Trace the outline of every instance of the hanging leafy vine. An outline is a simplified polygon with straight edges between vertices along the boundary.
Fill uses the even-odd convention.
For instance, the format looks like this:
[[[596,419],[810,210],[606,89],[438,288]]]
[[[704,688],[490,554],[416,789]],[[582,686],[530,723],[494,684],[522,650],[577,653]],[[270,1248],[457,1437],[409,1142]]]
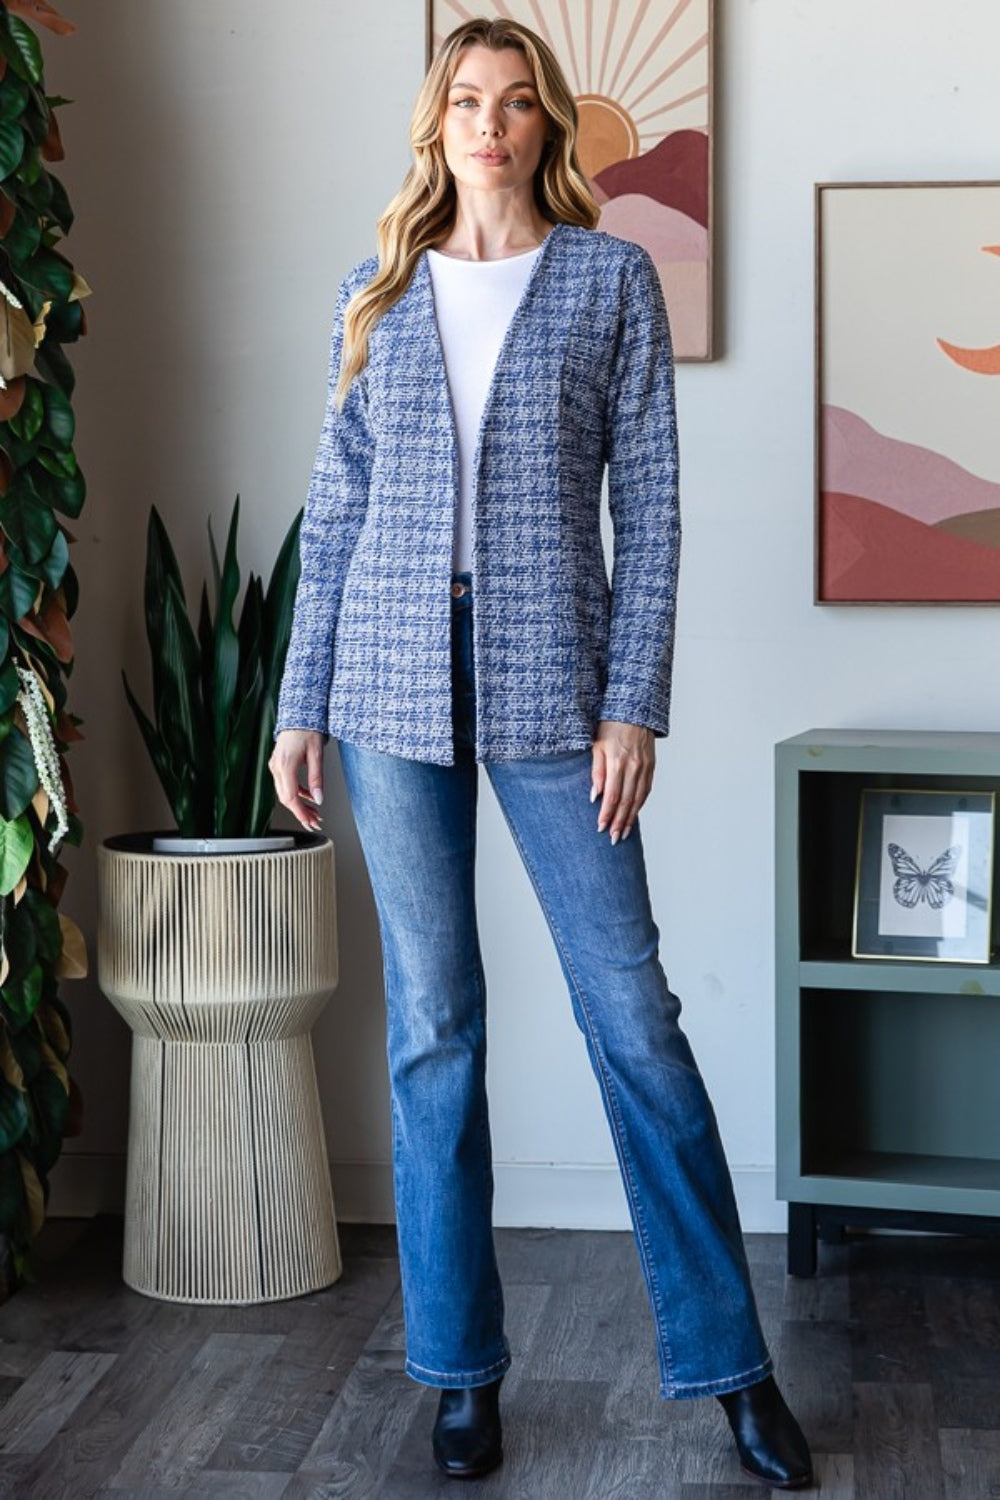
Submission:
[[[0,0],[0,1235],[11,1247],[15,1279],[30,1275],[30,1244],[44,1220],[50,1172],[66,1136],[79,1130],[81,1097],[66,1067],[71,1045],[71,1018],[58,993],[60,979],[82,976],[87,962],[81,933],[58,909],[67,873],[58,856],[62,843],[79,843],[81,832],[64,755],[79,733],[67,705],[67,683],[74,653],[69,623],[78,599],[65,522],[79,516],[86,488],[74,454],[73,372],[63,348],[86,332],[81,300],[90,290],[59,247],[74,219],[67,193],[47,165],[64,158],[56,111],[66,101],[45,94],[41,45],[29,19],[59,35],[75,30],[46,0]]]

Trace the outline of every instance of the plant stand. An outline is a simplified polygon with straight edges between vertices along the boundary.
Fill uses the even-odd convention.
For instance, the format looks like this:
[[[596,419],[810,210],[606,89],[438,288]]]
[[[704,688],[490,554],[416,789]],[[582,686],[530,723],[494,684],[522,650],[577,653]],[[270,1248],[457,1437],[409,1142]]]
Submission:
[[[134,1290],[166,1300],[205,1304],[257,1303],[300,1295],[331,1284],[342,1272],[310,1031],[337,982],[333,845],[325,838],[302,835],[291,852],[188,857],[151,853],[151,835],[107,839],[98,852],[99,908],[98,963],[100,987],[133,1031],[123,1277]]]

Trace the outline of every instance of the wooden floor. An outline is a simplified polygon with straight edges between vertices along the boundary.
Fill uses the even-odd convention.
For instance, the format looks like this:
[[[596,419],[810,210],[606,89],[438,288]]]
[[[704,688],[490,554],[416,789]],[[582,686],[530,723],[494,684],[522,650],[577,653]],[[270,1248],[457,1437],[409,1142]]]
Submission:
[[[104,1217],[89,1221],[51,1221],[43,1232],[39,1281],[0,1307],[0,1495],[25,1500],[80,1500],[99,1493],[118,1497],[237,1496],[263,1500],[422,1500],[446,1495],[459,1500],[752,1500],[768,1491],[742,1478],[716,1401],[663,1402],[657,1397],[651,1326],[631,1239],[626,1234],[504,1230],[497,1235],[515,1364],[503,1385],[506,1463],[488,1479],[466,1486],[436,1476],[428,1448],[438,1395],[404,1376],[398,1276],[392,1229],[341,1226],[345,1273],[334,1288],[300,1299],[252,1308],[194,1308],[147,1299],[121,1284],[121,1220]],[[759,1304],[784,1388],[811,1441],[825,1500],[984,1500],[1000,1496],[1000,1243],[930,1237],[875,1236],[821,1248],[821,1274],[812,1281],[786,1278],[782,1237],[748,1237]]]

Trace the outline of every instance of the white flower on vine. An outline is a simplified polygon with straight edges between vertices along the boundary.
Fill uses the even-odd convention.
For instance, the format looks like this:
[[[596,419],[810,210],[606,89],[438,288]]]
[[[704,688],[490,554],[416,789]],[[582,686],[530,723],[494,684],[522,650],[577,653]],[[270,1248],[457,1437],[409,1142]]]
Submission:
[[[17,663],[16,668],[22,686],[18,696],[18,702],[23,710],[35,763],[41,785],[49,799],[50,806],[56,817],[56,827],[49,840],[49,853],[54,854],[69,829],[67,802],[49,713],[36,674]]]
[[[0,279],[0,293],[9,304],[16,309],[22,310],[22,303],[4,282]]]

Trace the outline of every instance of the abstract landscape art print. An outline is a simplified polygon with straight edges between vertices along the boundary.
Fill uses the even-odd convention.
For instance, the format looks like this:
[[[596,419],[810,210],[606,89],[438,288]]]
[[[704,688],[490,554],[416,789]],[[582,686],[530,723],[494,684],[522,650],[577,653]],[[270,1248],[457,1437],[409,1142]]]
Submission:
[[[823,184],[817,188],[817,402],[816,597],[818,603],[999,603],[1000,593],[1000,182]]]
[[[668,309],[675,354],[678,359],[712,359],[712,0],[496,0],[489,13],[525,24],[545,39],[559,60],[574,93],[579,112],[578,157],[601,210],[600,229],[646,247],[658,268]],[[459,0],[427,0],[428,62],[451,30],[484,10]]]

